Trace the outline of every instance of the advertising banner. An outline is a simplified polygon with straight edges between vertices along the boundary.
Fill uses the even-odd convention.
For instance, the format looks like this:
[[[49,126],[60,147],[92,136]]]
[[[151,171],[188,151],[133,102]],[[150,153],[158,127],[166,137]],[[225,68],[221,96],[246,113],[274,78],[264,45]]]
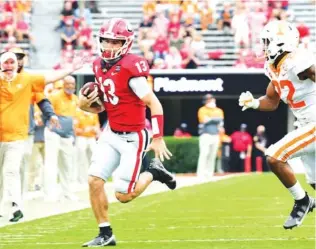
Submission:
[[[207,93],[213,93],[218,96],[223,95],[228,95],[235,96],[246,90],[251,92],[255,95],[261,95],[265,93],[269,81],[262,71],[248,72],[250,73],[231,70],[229,71],[193,70],[195,71],[187,70],[152,70],[148,80],[157,96],[190,96],[199,95]],[[84,76],[84,82],[94,81],[94,76],[85,74]]]

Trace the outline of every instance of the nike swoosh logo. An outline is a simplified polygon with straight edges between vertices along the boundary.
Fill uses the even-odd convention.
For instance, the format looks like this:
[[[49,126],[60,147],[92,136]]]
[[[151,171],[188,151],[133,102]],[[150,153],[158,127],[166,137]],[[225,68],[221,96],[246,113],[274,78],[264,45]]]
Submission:
[[[135,142],[132,140],[127,140],[128,143]]]
[[[112,72],[111,74],[112,76],[117,74],[117,72]]]

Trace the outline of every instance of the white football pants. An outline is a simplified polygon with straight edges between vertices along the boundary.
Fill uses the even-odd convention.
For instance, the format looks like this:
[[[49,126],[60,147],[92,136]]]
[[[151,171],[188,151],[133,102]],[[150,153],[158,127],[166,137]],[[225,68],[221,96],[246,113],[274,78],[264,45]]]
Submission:
[[[286,135],[280,140],[274,144],[273,144],[266,150],[265,154],[271,157],[281,161],[286,162],[292,158],[301,157],[301,159],[305,169],[306,177],[308,184],[316,183],[316,124],[309,124],[292,131]]]

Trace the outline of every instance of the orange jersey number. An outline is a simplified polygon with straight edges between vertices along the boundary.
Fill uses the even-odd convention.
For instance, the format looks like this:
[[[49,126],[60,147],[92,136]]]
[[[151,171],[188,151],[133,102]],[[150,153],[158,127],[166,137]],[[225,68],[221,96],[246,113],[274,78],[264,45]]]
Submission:
[[[303,101],[301,101],[294,103],[293,98],[295,91],[295,89],[292,82],[288,80],[282,80],[279,82],[275,80],[273,80],[272,83],[275,87],[277,92],[281,97],[281,89],[283,89],[286,87],[287,87],[289,91],[287,96],[287,100],[290,107],[293,108],[301,108],[306,106],[306,103]]]

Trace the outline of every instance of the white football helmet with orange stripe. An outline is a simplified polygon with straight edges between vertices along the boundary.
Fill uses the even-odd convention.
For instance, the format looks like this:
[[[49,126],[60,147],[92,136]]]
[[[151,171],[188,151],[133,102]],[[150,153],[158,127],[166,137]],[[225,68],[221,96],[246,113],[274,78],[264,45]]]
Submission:
[[[285,52],[292,52],[298,47],[299,41],[299,33],[296,27],[292,24],[288,22],[284,21],[272,21],[266,24],[260,36],[263,48],[262,48],[266,58],[270,63],[274,63],[277,57],[278,57]]]

